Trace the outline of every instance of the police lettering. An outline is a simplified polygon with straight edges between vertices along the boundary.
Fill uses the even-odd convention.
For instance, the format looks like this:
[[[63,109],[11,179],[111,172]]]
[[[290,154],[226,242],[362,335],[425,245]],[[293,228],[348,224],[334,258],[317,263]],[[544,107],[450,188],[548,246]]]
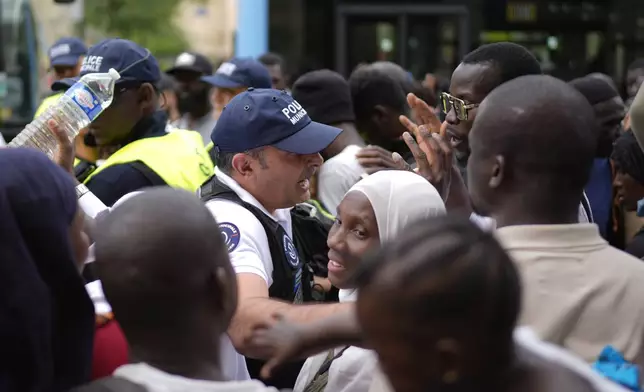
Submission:
[[[102,64],[103,58],[102,56],[87,56],[84,60],[82,65],[81,68],[81,72],[100,72],[100,68]]]
[[[286,108],[282,109],[282,112],[286,117],[293,125],[306,116],[307,116],[307,113],[298,102],[294,100],[293,103],[289,104]]]
[[[70,53],[71,50],[70,45],[66,44],[61,44],[50,49],[50,57],[54,58],[60,56],[66,55]]]

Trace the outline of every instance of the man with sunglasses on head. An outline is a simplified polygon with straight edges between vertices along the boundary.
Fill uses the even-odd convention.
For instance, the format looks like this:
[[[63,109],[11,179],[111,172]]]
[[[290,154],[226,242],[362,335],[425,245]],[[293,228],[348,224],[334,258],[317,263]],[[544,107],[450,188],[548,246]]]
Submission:
[[[90,172],[83,174],[83,182],[105,205],[111,206],[124,195],[147,187],[167,185],[194,191],[212,175],[213,167],[198,132],[179,130],[167,133],[167,116],[160,108],[160,95],[157,85],[162,76],[157,61],[148,50],[131,41],[122,39],[107,39],[91,47],[81,67],[80,76],[91,73],[103,73],[112,68],[119,72],[121,78],[117,81],[112,103],[89,127],[89,134],[99,148],[112,150],[111,155],[99,165],[89,168]],[[65,90],[75,83],[79,78],[69,78],[54,83],[52,89]]]

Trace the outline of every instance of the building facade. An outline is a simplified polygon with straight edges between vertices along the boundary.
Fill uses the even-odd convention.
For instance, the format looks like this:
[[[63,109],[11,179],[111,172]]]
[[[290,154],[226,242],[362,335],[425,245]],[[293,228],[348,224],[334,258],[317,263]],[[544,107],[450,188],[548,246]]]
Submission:
[[[379,60],[389,60],[398,62],[420,79],[427,72],[449,75],[465,53],[480,44],[498,41],[513,41],[528,47],[540,60],[548,71],[567,80],[591,72],[604,72],[621,81],[625,69],[632,60],[644,55],[644,1],[638,0],[361,0],[270,0],[269,15],[269,49],[285,55],[297,74],[312,68],[333,68],[347,76],[358,63]]]

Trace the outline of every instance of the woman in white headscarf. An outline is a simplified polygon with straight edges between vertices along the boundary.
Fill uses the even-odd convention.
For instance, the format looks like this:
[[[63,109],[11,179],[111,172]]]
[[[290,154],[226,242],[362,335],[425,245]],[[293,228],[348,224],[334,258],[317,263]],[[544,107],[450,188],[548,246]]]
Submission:
[[[437,190],[427,181],[414,173],[402,171],[380,171],[360,181],[347,192],[337,209],[337,218],[328,236],[329,253],[328,276],[332,284],[340,289],[340,302],[355,301],[356,292],[351,280],[365,252],[376,250],[382,243],[392,240],[410,224],[418,220],[446,214],[445,206]],[[294,388],[294,392],[346,391],[357,392],[368,391],[377,365],[377,358],[372,351],[349,346],[337,348],[328,352],[309,358],[303,367]]]

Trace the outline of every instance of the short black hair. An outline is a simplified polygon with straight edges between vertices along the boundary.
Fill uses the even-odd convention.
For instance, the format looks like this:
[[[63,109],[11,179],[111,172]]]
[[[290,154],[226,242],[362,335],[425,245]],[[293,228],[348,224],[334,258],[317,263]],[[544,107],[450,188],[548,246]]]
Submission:
[[[399,81],[387,74],[368,65],[364,65],[355,69],[349,78],[349,82],[356,120],[359,122],[367,120],[373,111],[373,108],[378,105],[389,107],[401,113],[405,113],[407,104],[405,92]]]
[[[591,105],[606,101],[607,101],[620,95],[615,87],[606,80],[595,76],[588,75],[584,77],[574,79],[568,83],[582,94],[588,100]]]
[[[451,324],[461,332],[470,333],[474,327],[481,336],[488,336],[489,347],[483,350],[502,362],[510,362],[513,344],[512,336],[520,313],[522,292],[519,274],[513,262],[491,233],[483,231],[467,217],[456,214],[431,218],[414,223],[405,231],[405,235],[387,244],[366,258],[360,265],[357,281],[359,286],[358,313],[364,296],[388,297],[382,303],[400,316],[401,331],[417,329],[435,322]],[[401,336],[419,336],[417,332]],[[419,352],[430,347],[418,347]]]
[[[644,186],[644,154],[632,131],[626,131],[615,141],[611,158],[615,164],[617,170],[618,170],[629,175],[640,184]]]
[[[237,152],[217,152],[215,147],[210,150],[210,156],[212,160],[216,163],[218,169],[225,174],[230,175],[233,169],[232,161]],[[262,166],[265,166],[263,151],[263,147],[244,152],[245,153],[256,159],[259,159]]]
[[[495,70],[494,78],[486,79],[484,85],[485,93],[504,83],[521,76],[532,75],[539,75],[543,73],[541,66],[537,58],[527,49],[519,44],[508,42],[500,42],[483,45],[479,47],[465,56],[462,61],[463,64],[472,64],[489,65]]]
[[[213,279],[220,267],[234,276],[225,244],[216,221],[201,201],[191,192],[158,186],[128,200],[113,210],[98,222],[96,244],[96,267],[107,299],[112,306],[126,336],[131,343],[136,344],[149,339],[150,328],[154,330],[156,336],[162,334],[169,335],[200,327],[189,323],[195,320],[195,315],[204,311],[214,312],[213,317],[221,317],[221,328],[227,328],[231,315],[224,314],[224,309],[233,305],[224,301],[235,301],[235,296],[225,297],[225,287],[218,286],[220,296],[218,304],[210,303],[208,291],[219,283]]]
[[[473,156],[489,157],[500,155],[505,158],[505,165],[513,187],[524,192],[534,205],[543,208],[549,203],[564,208],[572,208],[564,202],[573,202],[576,197],[575,207],[588,180],[597,142],[597,121],[593,109],[584,96],[566,83],[553,77],[544,75],[532,75],[517,78],[494,89],[485,99],[479,108],[470,136]]]
[[[280,55],[276,53],[271,52],[267,52],[259,57],[258,60],[260,62],[266,66],[269,66],[280,65],[283,69],[285,65],[285,62],[284,58]]]
[[[627,71],[629,71],[637,69],[644,69],[644,58],[639,58],[635,60],[628,66]]]

